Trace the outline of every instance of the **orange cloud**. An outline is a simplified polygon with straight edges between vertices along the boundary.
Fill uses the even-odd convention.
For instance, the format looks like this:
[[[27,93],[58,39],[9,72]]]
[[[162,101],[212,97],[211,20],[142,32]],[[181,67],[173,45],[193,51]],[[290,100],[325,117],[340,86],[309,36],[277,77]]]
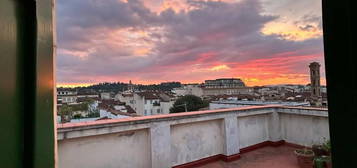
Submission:
[[[91,85],[94,83],[57,83],[56,86],[57,87],[71,88],[78,87],[86,87]]]
[[[261,31],[264,35],[271,35],[275,34],[281,36],[282,40],[283,39],[294,41],[301,41],[309,39],[321,37],[323,33],[322,34],[322,30],[318,29],[316,25],[312,26],[308,29],[302,29],[296,25],[290,23],[282,22],[277,22],[273,22],[267,23]]]
[[[319,59],[322,57],[319,55],[306,55],[304,56],[280,57],[264,59],[260,59],[248,61],[243,63],[238,63],[232,72],[236,76],[241,78],[245,81],[247,85],[251,86],[258,85],[283,84],[306,84],[310,83],[308,63],[317,59]],[[297,64],[301,64],[306,65],[305,72],[298,72],[293,68]],[[325,79],[322,75],[321,79],[321,83],[325,85]],[[321,71],[324,72],[323,68]]]
[[[141,56],[148,55],[146,54],[150,53],[150,49],[148,48],[138,48],[140,49],[136,49],[134,52],[135,55]]]

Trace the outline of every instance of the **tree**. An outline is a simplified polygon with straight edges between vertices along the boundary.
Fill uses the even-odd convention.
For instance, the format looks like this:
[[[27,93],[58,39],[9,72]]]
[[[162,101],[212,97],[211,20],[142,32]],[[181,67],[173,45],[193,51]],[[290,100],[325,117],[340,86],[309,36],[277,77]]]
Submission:
[[[61,123],[64,123],[69,121],[73,112],[73,111],[72,107],[66,104],[65,104],[61,106],[58,112],[61,117]]]
[[[173,105],[174,106],[170,108],[170,113],[175,113],[184,112],[186,111],[185,107],[186,109],[187,107],[187,111],[196,111],[202,108],[207,107],[208,107],[209,103],[203,100],[199,97],[194,95],[187,95],[177,99]]]

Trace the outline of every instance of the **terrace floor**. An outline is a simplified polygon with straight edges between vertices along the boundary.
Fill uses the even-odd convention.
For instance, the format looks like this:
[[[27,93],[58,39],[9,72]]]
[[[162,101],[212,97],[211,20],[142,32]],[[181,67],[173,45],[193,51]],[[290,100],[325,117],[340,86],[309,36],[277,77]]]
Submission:
[[[218,161],[206,164],[197,168],[298,168],[297,161],[294,152],[296,148],[285,145],[277,147],[266,147],[242,154],[241,153],[241,158],[235,161],[230,162]]]

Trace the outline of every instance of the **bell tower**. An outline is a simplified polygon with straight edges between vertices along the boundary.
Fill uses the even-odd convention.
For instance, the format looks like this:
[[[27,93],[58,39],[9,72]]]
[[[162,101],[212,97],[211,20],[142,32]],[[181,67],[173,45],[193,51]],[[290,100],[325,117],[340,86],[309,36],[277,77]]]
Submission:
[[[311,97],[315,105],[318,105],[320,101],[319,100],[321,99],[320,82],[320,64],[317,62],[311,62],[309,66],[310,70],[310,74],[311,88]]]
[[[133,92],[134,88],[131,80],[130,79],[128,86],[128,90],[129,92]]]

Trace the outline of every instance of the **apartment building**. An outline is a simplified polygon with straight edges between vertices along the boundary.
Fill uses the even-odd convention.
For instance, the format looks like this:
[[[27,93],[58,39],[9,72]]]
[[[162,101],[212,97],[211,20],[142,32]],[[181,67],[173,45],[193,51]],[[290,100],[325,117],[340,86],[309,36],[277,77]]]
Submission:
[[[118,93],[115,97],[115,99],[124,102],[132,108],[139,115],[151,115],[164,114],[168,114],[170,109],[172,106],[174,102],[174,98],[173,97],[169,95],[164,93],[156,92],[144,91],[146,92],[140,92],[122,93]]]

